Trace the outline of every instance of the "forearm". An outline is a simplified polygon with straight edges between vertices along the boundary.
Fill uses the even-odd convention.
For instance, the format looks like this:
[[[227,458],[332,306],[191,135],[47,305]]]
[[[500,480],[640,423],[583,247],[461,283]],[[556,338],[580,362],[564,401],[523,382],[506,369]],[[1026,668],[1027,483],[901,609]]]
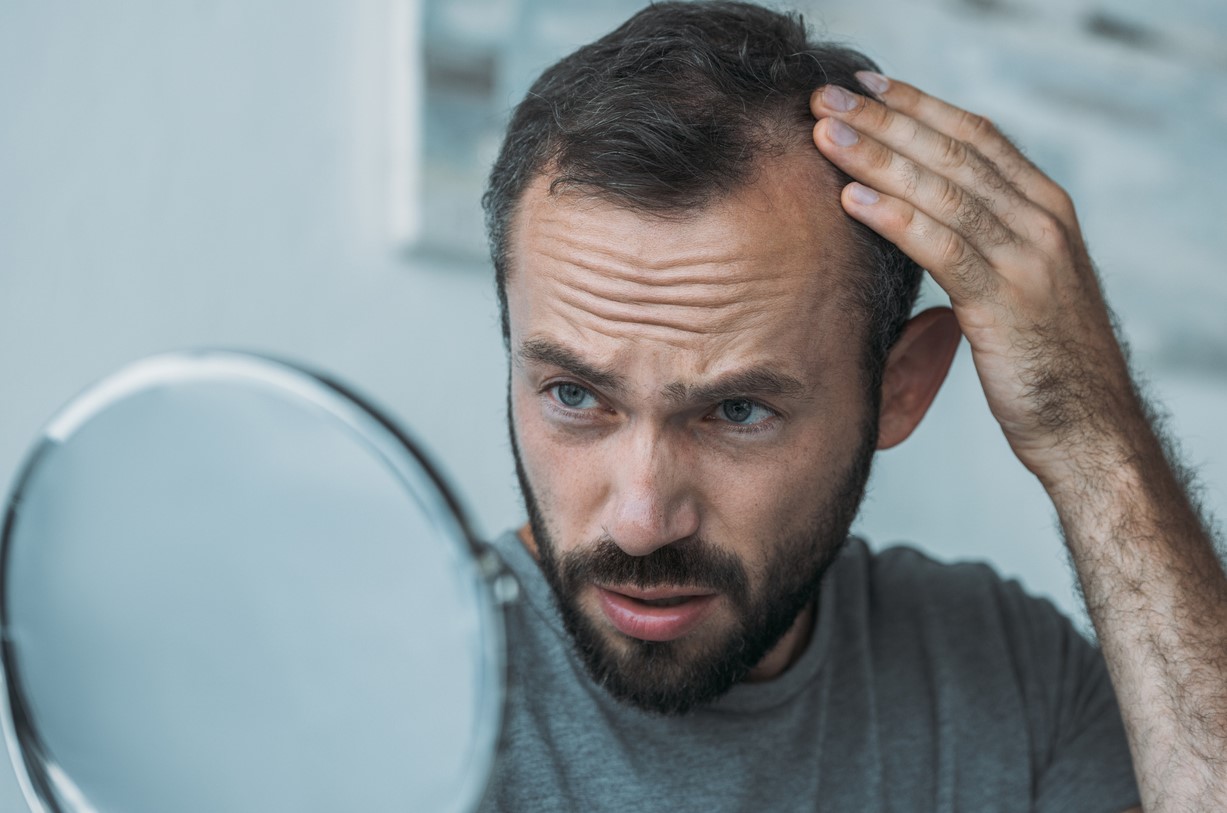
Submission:
[[[1054,499],[1119,698],[1147,811],[1227,810],[1227,581],[1210,539],[1135,394],[1069,195],[1031,163],[988,121],[929,96],[911,86],[873,73],[858,77],[877,97],[860,96],[829,86],[812,96],[815,146],[854,180],[841,195],[844,211],[904,251],[945,289],[968,344],[989,404],[1019,460],[1038,476]]]
[[[1209,532],[1190,499],[1184,476],[1168,460],[1164,447],[1140,409],[1121,434],[1126,440],[1100,447],[1076,475],[1067,475],[1050,488],[1119,700],[1146,811],[1227,809],[1227,580]]]

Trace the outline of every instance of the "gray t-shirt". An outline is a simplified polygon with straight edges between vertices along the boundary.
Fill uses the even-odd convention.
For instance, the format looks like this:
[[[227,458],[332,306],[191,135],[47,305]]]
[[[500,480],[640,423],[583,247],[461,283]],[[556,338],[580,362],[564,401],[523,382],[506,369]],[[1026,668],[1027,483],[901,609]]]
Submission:
[[[680,718],[657,717],[618,703],[589,678],[554,607],[552,595],[534,560],[513,533],[497,539],[495,548],[520,581],[522,596],[508,613],[509,691],[502,748],[481,812],[696,811],[856,811],[1032,811],[1117,813],[1140,804],[1120,715],[1102,657],[1050,603],[1028,595],[981,564],[942,565],[907,547],[872,553],[862,541],[853,538],[824,577],[812,639],[798,661],[774,681],[736,686],[716,703]]]

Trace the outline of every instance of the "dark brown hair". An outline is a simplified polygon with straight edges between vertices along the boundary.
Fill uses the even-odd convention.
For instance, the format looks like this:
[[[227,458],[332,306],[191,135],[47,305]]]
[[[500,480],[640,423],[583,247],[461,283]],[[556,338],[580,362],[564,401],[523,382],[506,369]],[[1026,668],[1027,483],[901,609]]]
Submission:
[[[814,89],[834,83],[863,94],[854,72],[877,69],[870,59],[853,50],[811,40],[803,18],[740,2],[667,2],[647,6],[611,33],[565,57],[541,74],[513,114],[483,197],[504,338],[510,338],[506,293],[510,224],[526,186],[539,175],[549,172],[552,192],[562,187],[596,195],[636,211],[666,215],[693,211],[749,183],[758,161],[808,136],[814,122],[807,103]],[[871,387],[879,387],[882,366],[914,303],[922,270],[891,244],[859,224],[849,221],[858,254],[852,261],[860,270],[851,299],[868,319],[867,366]],[[851,179],[836,171],[839,187]]]

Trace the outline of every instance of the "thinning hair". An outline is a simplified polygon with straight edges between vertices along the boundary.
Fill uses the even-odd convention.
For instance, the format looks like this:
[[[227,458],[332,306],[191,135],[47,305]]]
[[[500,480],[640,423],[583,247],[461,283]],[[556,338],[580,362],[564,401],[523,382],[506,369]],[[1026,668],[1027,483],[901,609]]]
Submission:
[[[483,199],[504,339],[510,340],[506,285],[511,254],[510,227],[527,186],[540,175],[549,179],[551,194],[565,189],[602,198],[636,212],[667,217],[696,212],[750,184],[764,161],[809,142],[814,120],[808,105],[813,90],[830,83],[864,94],[854,72],[877,69],[872,61],[852,49],[812,40],[801,15],[778,13],[750,3],[720,2],[665,2],[647,6],[611,33],[561,59],[540,76],[513,113]],[[922,270],[889,242],[848,217],[852,249],[849,299],[868,321],[865,362],[875,396],[885,359],[914,305]],[[832,195],[851,179],[830,164]]]

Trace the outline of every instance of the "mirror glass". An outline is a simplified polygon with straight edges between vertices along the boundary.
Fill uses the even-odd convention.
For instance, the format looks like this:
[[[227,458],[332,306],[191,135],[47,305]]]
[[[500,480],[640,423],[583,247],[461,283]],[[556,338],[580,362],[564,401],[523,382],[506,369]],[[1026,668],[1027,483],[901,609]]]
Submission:
[[[244,811],[469,811],[477,806],[494,756],[502,701],[502,628],[487,561],[442,485],[400,432],[342,388],[284,363],[233,353],[208,352],[155,357],[128,368],[83,394],[50,423],[9,496],[0,573],[7,741],[32,810],[103,813],[240,813]]]

